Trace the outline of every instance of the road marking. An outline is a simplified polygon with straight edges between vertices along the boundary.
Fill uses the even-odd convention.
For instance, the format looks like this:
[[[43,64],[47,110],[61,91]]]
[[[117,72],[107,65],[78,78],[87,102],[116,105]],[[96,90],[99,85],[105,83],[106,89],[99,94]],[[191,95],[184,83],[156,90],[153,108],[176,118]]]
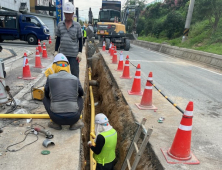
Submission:
[[[192,65],[194,64],[188,64],[193,66],[199,68],[206,71],[217,74],[218,75],[222,76],[222,74],[218,73],[214,71],[209,70],[198,66]]]
[[[148,62],[159,62],[172,63],[180,63],[178,62],[174,61],[176,62],[164,61],[154,61],[140,60],[129,60],[131,61],[135,61]],[[182,63],[186,63],[184,62],[179,62]]]
[[[145,50],[150,51],[157,54],[170,58],[176,59],[180,59],[181,58],[177,58],[170,56],[169,55],[158,52],[157,51],[149,50],[143,47],[137,46],[133,44],[133,46],[135,46],[139,48],[141,48]],[[184,63],[186,63],[187,64],[201,69],[215,74],[222,76],[222,74],[218,73],[214,71],[209,70],[195,65],[185,62],[181,62]],[[138,61],[140,60],[136,60],[134,61]],[[132,59],[131,61],[133,61]],[[189,59],[188,61],[190,61]]]

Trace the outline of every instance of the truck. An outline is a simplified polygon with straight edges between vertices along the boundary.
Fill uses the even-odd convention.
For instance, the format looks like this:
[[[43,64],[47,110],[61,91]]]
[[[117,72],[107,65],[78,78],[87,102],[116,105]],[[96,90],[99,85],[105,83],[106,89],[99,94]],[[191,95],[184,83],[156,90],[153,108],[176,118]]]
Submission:
[[[27,14],[23,14],[18,12],[10,11],[0,11],[0,42],[2,42],[5,40],[14,40],[18,39],[23,41],[27,41],[28,43],[32,45],[36,45],[38,42],[38,40],[42,41],[43,40],[48,40],[50,36],[49,28],[41,21],[41,19],[36,16]]]
[[[108,50],[111,42],[118,48],[122,48],[127,51],[130,49],[130,40],[126,36],[126,32],[125,25],[121,23],[121,1],[102,1],[102,7],[99,12],[99,14],[97,26],[97,32],[98,38],[100,41],[105,41],[106,46],[106,50]]]

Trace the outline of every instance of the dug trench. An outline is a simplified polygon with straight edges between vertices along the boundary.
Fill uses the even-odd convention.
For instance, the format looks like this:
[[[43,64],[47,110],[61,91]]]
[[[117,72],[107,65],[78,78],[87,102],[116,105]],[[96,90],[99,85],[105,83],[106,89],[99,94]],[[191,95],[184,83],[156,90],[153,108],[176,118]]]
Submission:
[[[139,123],[135,119],[134,114],[131,110],[127,103],[110,71],[106,65],[102,55],[99,53],[99,49],[97,48],[96,52],[91,59],[92,59],[92,80],[96,80],[98,84],[97,86],[92,86],[95,104],[95,114],[99,113],[103,113],[109,118],[109,122],[118,133],[118,137],[116,151],[116,162],[114,170],[121,170],[122,165],[126,156],[131,143],[133,139]],[[89,159],[90,161],[89,153],[90,151],[87,143],[90,139],[90,127],[91,113],[89,87],[89,78],[88,71],[86,71],[86,80],[84,86],[85,95],[84,104],[83,117],[83,121],[85,125],[82,131],[82,157],[81,170],[89,170]],[[163,169],[155,155],[149,142],[144,152],[136,169],[139,170],[148,170]],[[142,134],[139,139],[138,146],[139,147],[141,143],[144,135]],[[130,163],[132,166],[135,155],[134,153],[131,158]]]

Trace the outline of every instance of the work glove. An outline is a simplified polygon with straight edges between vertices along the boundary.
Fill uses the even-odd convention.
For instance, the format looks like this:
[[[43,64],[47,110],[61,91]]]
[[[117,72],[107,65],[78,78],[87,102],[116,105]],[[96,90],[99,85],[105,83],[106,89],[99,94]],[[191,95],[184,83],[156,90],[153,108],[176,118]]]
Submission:
[[[92,146],[92,142],[90,141],[88,141],[88,146],[91,147]]]
[[[58,51],[55,51],[53,54],[54,58],[58,53]]]
[[[82,52],[79,52],[76,58],[76,61],[77,59],[79,63],[80,62],[82,58]]]

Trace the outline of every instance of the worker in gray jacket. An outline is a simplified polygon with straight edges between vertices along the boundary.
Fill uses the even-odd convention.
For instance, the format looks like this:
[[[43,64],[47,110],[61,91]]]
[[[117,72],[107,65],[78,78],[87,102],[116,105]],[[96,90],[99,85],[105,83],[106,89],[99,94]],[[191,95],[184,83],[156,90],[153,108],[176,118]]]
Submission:
[[[54,57],[59,52],[64,54],[67,58],[69,62],[72,74],[79,78],[79,62],[81,61],[82,57],[82,35],[80,23],[73,21],[74,9],[74,7],[72,3],[68,2],[66,2],[63,7],[64,17],[65,15],[65,20],[59,22],[56,30],[56,34],[57,38],[56,39]]]
[[[65,56],[61,52],[55,56],[54,61],[56,64],[55,73],[48,76],[47,81],[45,87],[45,96],[43,100],[43,103],[52,121],[48,123],[48,126],[57,130],[61,130],[63,125],[70,125],[70,130],[74,130],[83,127],[84,125],[80,118],[81,113],[83,108],[83,100],[82,98],[83,94],[83,90],[79,80],[77,77],[69,73],[68,72],[69,66],[68,68],[69,62]]]

